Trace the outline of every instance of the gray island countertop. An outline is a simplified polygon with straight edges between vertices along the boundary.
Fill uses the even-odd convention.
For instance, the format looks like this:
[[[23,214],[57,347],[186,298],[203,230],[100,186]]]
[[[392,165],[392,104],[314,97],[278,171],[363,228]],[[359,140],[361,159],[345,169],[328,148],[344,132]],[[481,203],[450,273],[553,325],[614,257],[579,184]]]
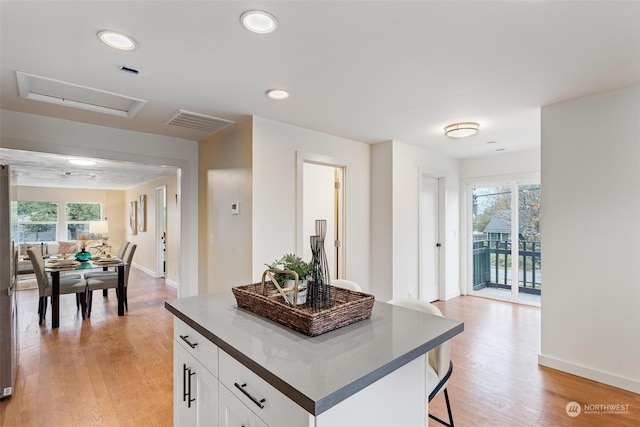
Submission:
[[[318,415],[445,341],[462,332],[465,326],[460,321],[439,317],[376,301],[370,318],[316,337],[309,337],[237,307],[235,299],[230,291],[207,295],[188,297],[166,302],[165,307],[172,313],[313,415]]]

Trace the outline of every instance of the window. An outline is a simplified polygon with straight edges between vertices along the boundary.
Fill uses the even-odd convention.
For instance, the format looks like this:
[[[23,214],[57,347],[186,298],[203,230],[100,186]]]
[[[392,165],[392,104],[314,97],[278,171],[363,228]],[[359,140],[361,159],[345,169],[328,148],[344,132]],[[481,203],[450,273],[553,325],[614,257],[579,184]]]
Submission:
[[[48,202],[18,202],[17,207],[17,213],[18,223],[17,236],[19,242],[42,242],[57,241],[57,236],[58,208],[58,203]]]
[[[65,214],[67,240],[78,240],[78,234],[85,233],[89,233],[89,227],[90,221],[97,221],[101,220],[101,203],[67,203],[66,206],[66,216]]]

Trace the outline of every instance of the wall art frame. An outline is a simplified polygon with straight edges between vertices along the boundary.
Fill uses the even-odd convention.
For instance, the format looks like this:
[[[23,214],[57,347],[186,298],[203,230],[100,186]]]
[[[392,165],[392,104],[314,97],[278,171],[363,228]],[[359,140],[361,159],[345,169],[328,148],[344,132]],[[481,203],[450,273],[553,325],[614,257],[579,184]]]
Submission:
[[[132,235],[136,235],[138,227],[137,218],[138,209],[137,205],[137,201],[131,201],[130,204],[129,228],[129,234]]]
[[[140,195],[138,198],[138,232],[146,232],[146,195]]]

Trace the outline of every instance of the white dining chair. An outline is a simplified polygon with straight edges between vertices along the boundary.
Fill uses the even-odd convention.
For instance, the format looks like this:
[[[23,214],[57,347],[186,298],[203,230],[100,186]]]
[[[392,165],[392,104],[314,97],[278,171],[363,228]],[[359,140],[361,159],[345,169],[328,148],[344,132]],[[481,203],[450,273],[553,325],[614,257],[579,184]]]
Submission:
[[[352,290],[360,292],[362,292],[362,290],[360,286],[356,283],[352,281],[348,280],[340,279],[333,279],[335,280],[331,280],[331,285],[334,286],[338,287]]]
[[[52,285],[50,282],[49,277],[45,270],[45,263],[39,248],[37,249],[29,248],[27,252],[32,263],[37,283],[38,283],[39,297],[38,311],[39,317],[39,325],[43,325],[42,324],[46,315],[47,305],[47,300],[52,294]],[[82,318],[84,319],[86,315],[86,288],[87,284],[84,279],[73,276],[74,277],[60,277],[60,294],[75,294],[77,309],[81,311]]]
[[[453,427],[453,418],[447,388],[448,381],[452,373],[453,367],[450,356],[450,342],[446,341],[428,352],[427,381],[427,388],[429,393],[428,402],[431,402],[433,398],[441,392],[445,392],[444,393],[449,419],[449,423],[429,413],[429,417],[442,424],[448,427]],[[389,303],[395,305],[443,317],[441,311],[434,305],[429,302],[406,298],[391,299]]]
[[[87,277],[87,316],[90,317],[92,308],[93,292],[95,290],[103,290],[111,288],[118,288],[118,272],[109,272],[109,274],[103,274],[95,276]],[[124,286],[123,295],[117,295],[118,298],[122,298],[125,309],[128,310],[127,290],[128,286],[128,281],[132,260],[136,250],[137,246],[136,244],[129,244],[126,256],[124,260],[125,264],[124,269]]]

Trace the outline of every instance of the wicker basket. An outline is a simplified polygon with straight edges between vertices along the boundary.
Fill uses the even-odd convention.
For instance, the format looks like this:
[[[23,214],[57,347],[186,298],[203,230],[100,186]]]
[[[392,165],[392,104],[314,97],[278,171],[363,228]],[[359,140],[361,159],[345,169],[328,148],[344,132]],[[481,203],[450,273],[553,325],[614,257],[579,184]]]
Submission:
[[[274,289],[268,289],[266,296],[261,294],[261,282],[248,285],[233,287],[232,291],[239,307],[264,317],[309,336],[316,336],[370,317],[375,298],[371,295],[338,287],[331,287],[331,294],[332,302],[331,307],[314,312],[307,304],[299,305],[295,308],[285,302],[283,297]]]

